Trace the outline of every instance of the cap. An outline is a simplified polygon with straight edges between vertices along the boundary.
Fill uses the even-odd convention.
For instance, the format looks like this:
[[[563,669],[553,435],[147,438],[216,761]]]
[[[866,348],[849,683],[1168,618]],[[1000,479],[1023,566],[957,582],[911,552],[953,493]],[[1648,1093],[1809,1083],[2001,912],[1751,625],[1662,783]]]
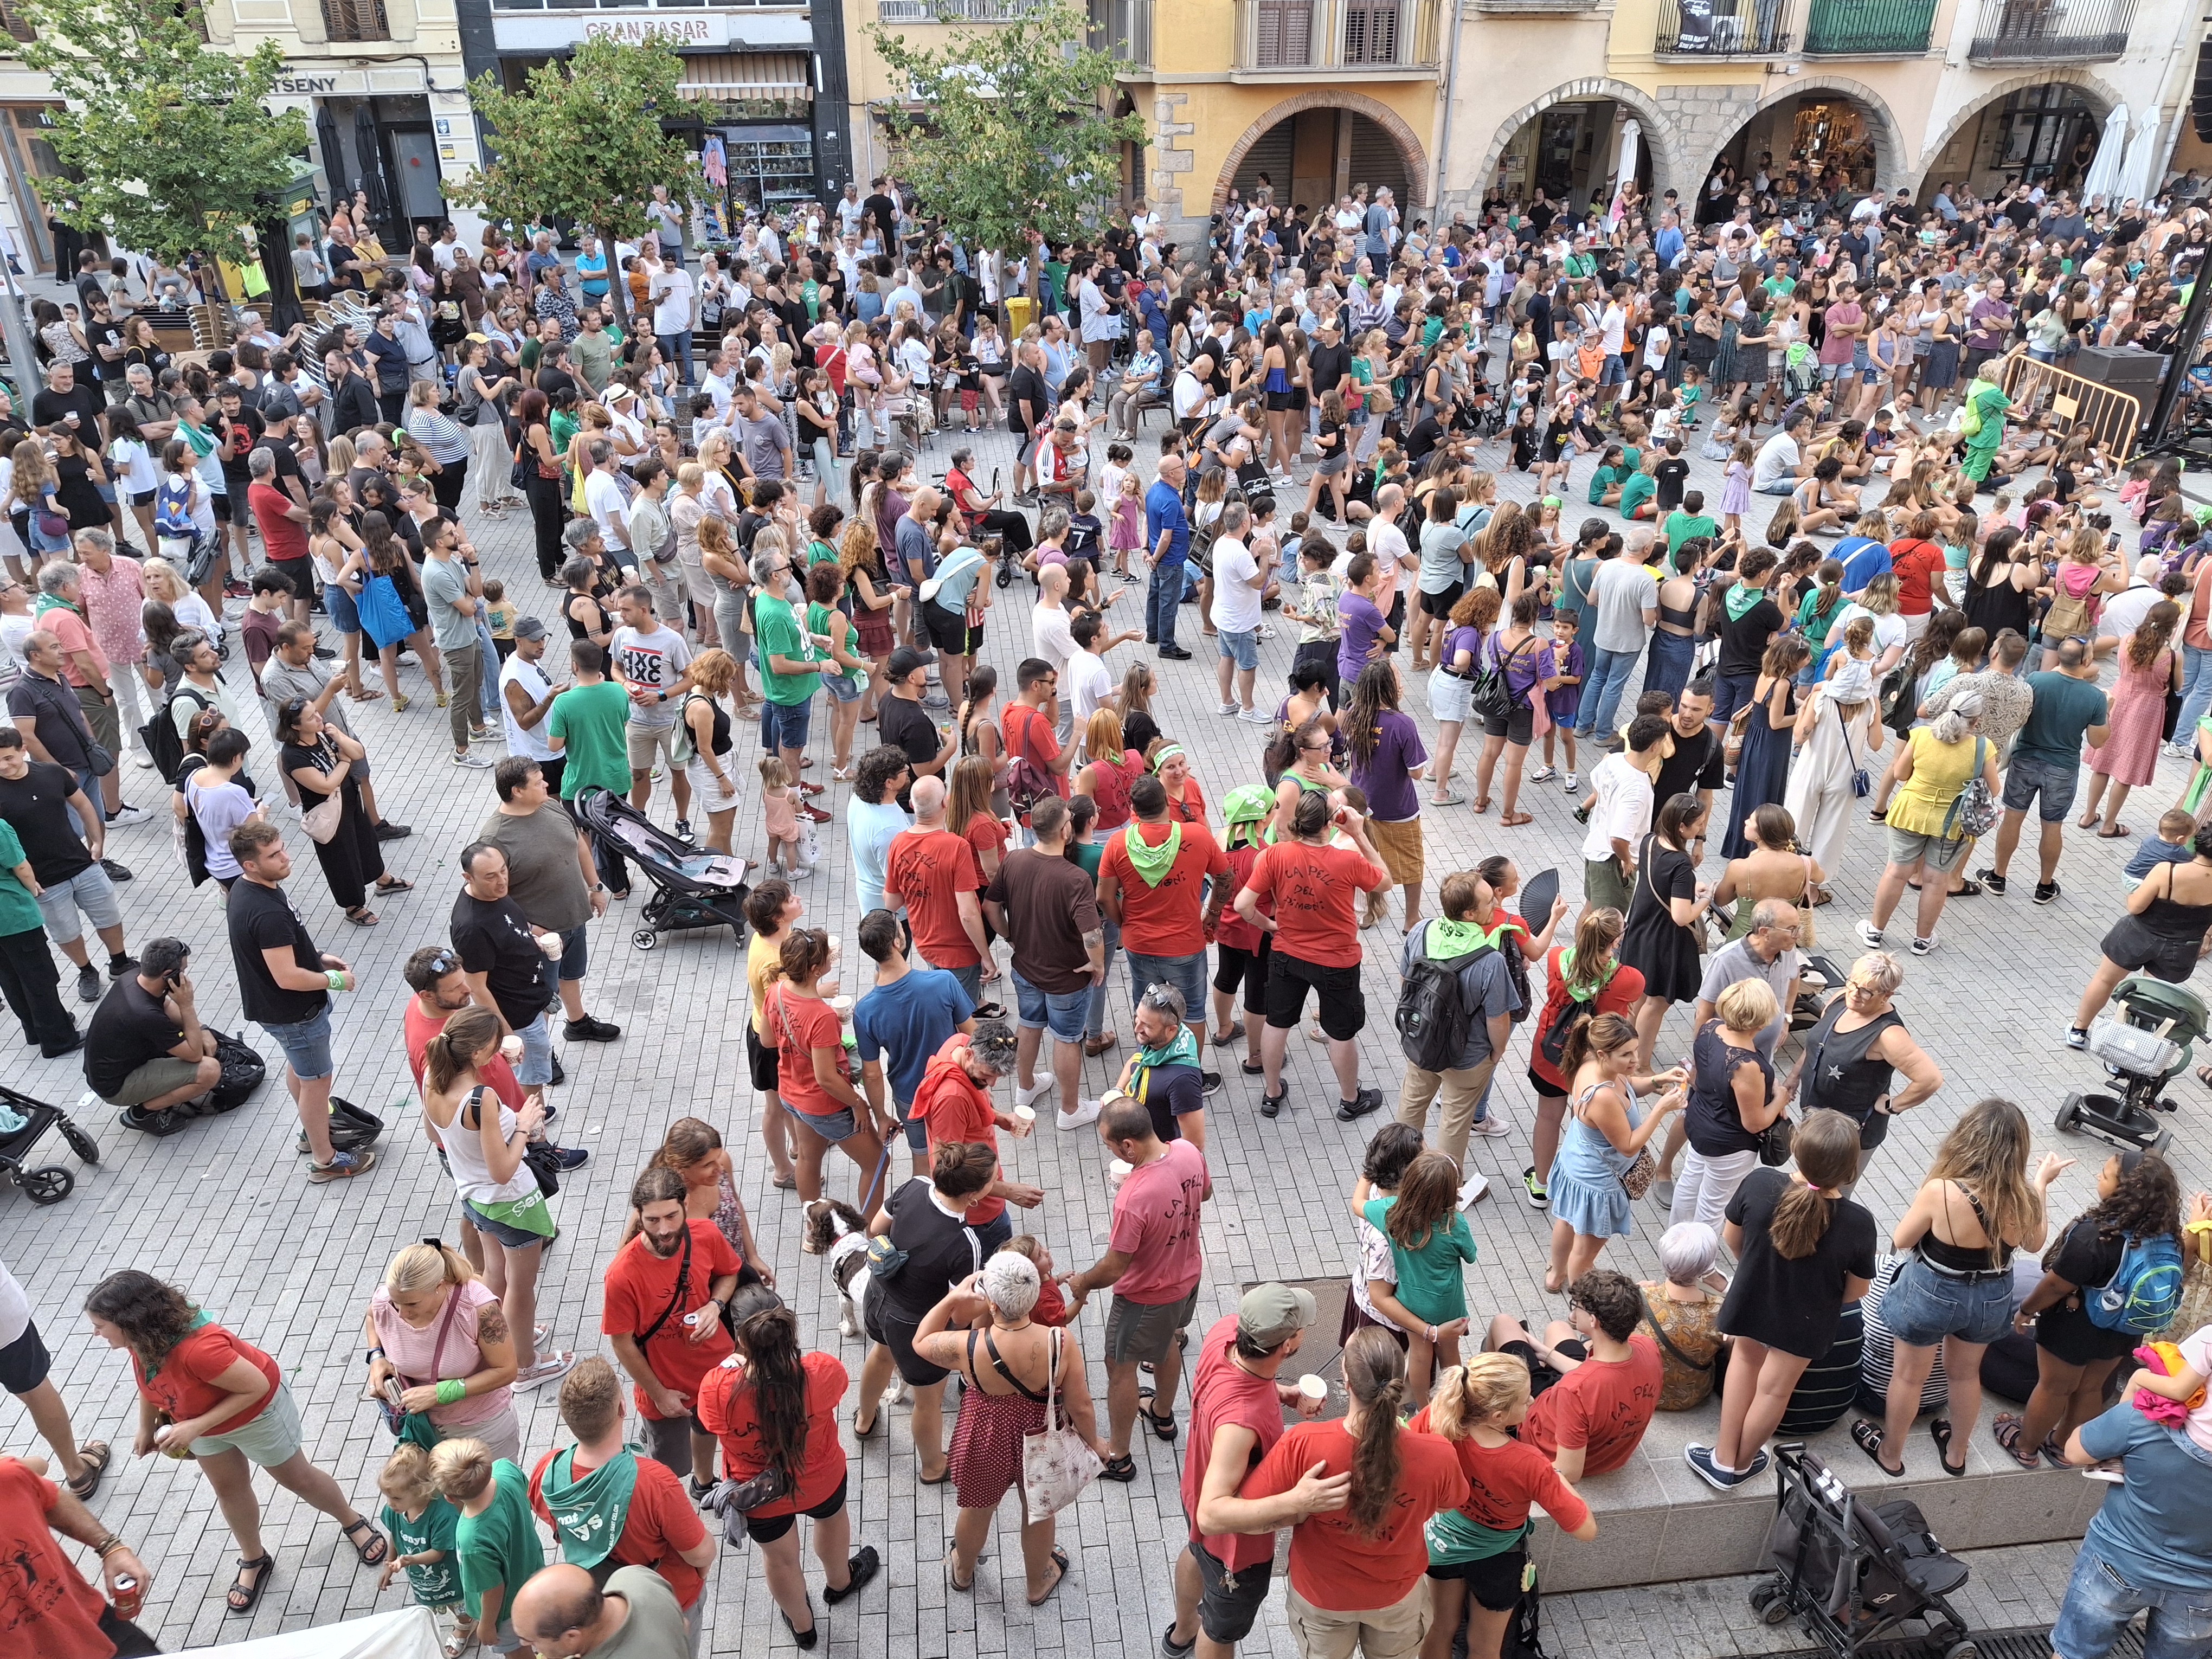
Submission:
[[[1243,1294],[1238,1306],[1238,1336],[1263,1348],[1273,1349],[1294,1334],[1318,1322],[1316,1298],[1309,1291],[1270,1281],[1255,1286]]]
[[[533,617],[523,617],[514,621],[511,630],[514,637],[520,639],[540,639],[545,636],[546,629],[543,622]]]
[[[917,650],[909,647],[900,647],[890,654],[887,671],[893,682],[902,680],[918,668],[927,666],[937,661],[933,653]]]

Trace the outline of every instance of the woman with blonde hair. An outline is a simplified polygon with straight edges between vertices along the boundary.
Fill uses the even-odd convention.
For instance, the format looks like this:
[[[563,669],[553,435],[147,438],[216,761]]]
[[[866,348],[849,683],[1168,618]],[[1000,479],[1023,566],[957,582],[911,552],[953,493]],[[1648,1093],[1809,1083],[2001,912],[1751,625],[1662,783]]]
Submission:
[[[2048,1235],[2048,1188],[2073,1160],[2046,1152],[2029,1179],[2032,1132],[2024,1114],[2011,1102],[1990,1097],[1963,1112],[1938,1147],[1923,1184],[1893,1231],[1891,1244],[1907,1257],[1881,1301],[1881,1314],[1895,1342],[1883,1423],[1861,1418],[1850,1430],[1853,1442],[1893,1478],[1905,1474],[1903,1451],[1939,1346],[1945,1362],[1950,1415],[1929,1424],[1944,1473],[1955,1478],[1968,1473],[1965,1458],[1954,1466],[1948,1455],[1955,1432],[1962,1438],[1978,1420],[1982,1352],[2010,1328],[2013,1304],[2011,1259],[2016,1251],[2039,1252]],[[1897,1466],[1884,1454],[1893,1448]]]
[[[1084,732],[1084,752],[1090,758],[1080,769],[1070,793],[1095,799],[1098,805],[1097,832],[1103,836],[1124,826],[1131,820],[1130,787],[1146,772],[1142,756],[1125,746],[1121,716],[1110,707],[1100,707],[1091,714]]]
[[[678,681],[678,715],[692,753],[684,770],[695,797],[707,817],[706,848],[726,856],[732,852],[732,832],[738,800],[738,784],[732,755],[731,716],[721,705],[738,684],[738,663],[727,651],[709,646],[692,659]]]
[[[498,1298],[459,1252],[432,1238],[404,1247],[392,1257],[372,1299],[364,1322],[370,1393],[384,1398],[393,1382],[399,1389],[398,1409],[426,1420],[434,1440],[466,1436],[483,1441],[495,1455],[520,1462],[520,1435],[510,1389],[517,1373],[514,1341]]]
[[[715,609],[718,591],[703,568],[699,530],[709,512],[703,495],[708,471],[699,461],[685,460],[673,469],[674,488],[665,501],[665,512],[676,538],[676,560],[702,648],[714,647],[720,643]]]
[[[885,572],[872,512],[860,509],[847,521],[838,544],[838,567],[845,580],[859,653],[870,662],[868,684],[858,718],[863,721],[873,720],[884,687],[885,662],[896,645],[891,614],[896,602],[910,594],[910,588],[892,583]]]
[[[1531,1510],[1540,1505],[1568,1535],[1587,1543],[1599,1530],[1592,1510],[1540,1449],[1518,1438],[1513,1431],[1527,1418],[1532,1398],[1528,1364],[1513,1353],[1482,1352],[1441,1374],[1429,1403],[1407,1426],[1414,1433],[1435,1433],[1451,1444],[1470,1488],[1467,1504],[1439,1512],[1426,1528],[1429,1622],[1419,1659],[1449,1659],[1463,1618],[1468,1621],[1466,1659],[1499,1659],[1504,1635],[1521,1599]]]
[[[1776,1089],[1773,1061],[1759,1047],[1759,1034],[1776,1019],[1778,1003],[1766,981],[1754,977],[1723,987],[1715,1002],[1717,1015],[1695,1034],[1692,1053],[1692,1076],[1683,1125],[1689,1150],[1668,1210],[1672,1225],[1695,1220],[1717,1230],[1736,1187],[1758,1165],[1764,1134],[1784,1113],[1787,1099]]]

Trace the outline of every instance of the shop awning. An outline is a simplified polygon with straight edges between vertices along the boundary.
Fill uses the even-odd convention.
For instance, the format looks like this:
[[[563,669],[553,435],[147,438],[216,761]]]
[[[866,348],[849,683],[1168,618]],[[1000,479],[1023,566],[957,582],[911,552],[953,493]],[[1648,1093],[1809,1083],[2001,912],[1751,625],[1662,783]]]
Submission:
[[[683,59],[683,76],[676,89],[679,97],[699,101],[769,99],[808,100],[811,97],[808,53],[794,52],[686,55]]]

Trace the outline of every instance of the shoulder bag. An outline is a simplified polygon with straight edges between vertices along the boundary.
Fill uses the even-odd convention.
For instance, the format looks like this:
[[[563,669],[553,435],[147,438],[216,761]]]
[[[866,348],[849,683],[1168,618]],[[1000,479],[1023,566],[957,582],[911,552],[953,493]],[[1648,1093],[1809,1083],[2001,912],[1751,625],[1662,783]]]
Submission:
[[[426,1413],[409,1412],[399,1407],[395,1398],[389,1395],[374,1396],[386,1428],[402,1443],[416,1444],[427,1449],[435,1446],[442,1437],[440,1430]],[[434,1345],[432,1374],[427,1382],[433,1384],[439,1380],[443,1346],[459,1306],[458,1286],[449,1288],[445,1312],[441,1320]],[[399,1391],[418,1384],[394,1368],[394,1376],[387,1385]]]
[[[341,828],[343,812],[342,786],[338,786],[321,802],[301,813],[301,826],[318,845],[328,844],[335,839]]]
[[[637,1337],[637,1345],[641,1352],[644,1352],[650,1341],[674,1315],[684,1298],[688,1287],[689,1270],[691,1264],[693,1243],[688,1216],[684,1231],[683,1258],[670,1300],[655,1320]]]
[[[1006,782],[1010,805],[1018,822],[1026,823],[1034,805],[1046,796],[1057,793],[1048,769],[1031,757],[1029,752],[1034,721],[1039,717],[1036,710],[1022,703],[1029,719],[1023,726],[1023,736],[1007,765]]]
[[[1872,784],[1868,769],[1858,762],[1849,736],[1849,723],[1843,715],[1839,706],[1831,700],[1830,706],[1835,710],[1846,751],[1847,762],[1850,764],[1852,789],[1855,797],[1863,799],[1872,793]]]
[[[791,1490],[791,1478],[780,1463],[772,1462],[743,1481],[725,1478],[717,1494],[719,1510],[744,1515],[784,1498]],[[746,1381],[744,1370],[733,1370],[726,1410],[733,1415],[737,1395]]]
[[[1022,1487],[1026,1513],[1031,1522],[1050,1516],[1073,1502],[1098,1475],[1103,1465],[1095,1451],[1073,1427],[1060,1423],[1056,1398],[1057,1373],[1060,1360],[1062,1332],[1055,1327],[1051,1333],[1044,1428],[1023,1436]]]
[[[1647,1146],[1640,1149],[1634,1158],[1619,1175],[1620,1182],[1631,1200],[1640,1200],[1648,1190],[1656,1174],[1656,1165]],[[1583,1111],[1589,1099],[1603,1085],[1594,1085],[1574,1102],[1574,1113],[1579,1121],[1589,1122]]]
[[[1982,775],[1985,763],[1987,739],[1976,736],[1972,771],[1947,813],[1940,839],[1946,842],[1985,836],[1996,826],[2002,812]]]
[[[1654,1314],[1648,1298],[1643,1295],[1639,1286],[1639,1296],[1645,1326],[1649,1328],[1667,1355],[1688,1370],[1700,1373],[1710,1372],[1715,1368],[1720,1350],[1717,1345],[1714,1354],[1701,1363],[1692,1358],[1673,1341]]]

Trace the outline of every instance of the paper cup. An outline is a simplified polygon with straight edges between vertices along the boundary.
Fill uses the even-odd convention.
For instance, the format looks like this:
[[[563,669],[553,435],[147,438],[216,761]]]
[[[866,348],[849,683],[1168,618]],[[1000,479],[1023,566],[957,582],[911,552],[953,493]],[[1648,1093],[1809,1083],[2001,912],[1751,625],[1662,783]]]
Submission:
[[[1013,1108],[1012,1114],[1017,1121],[1025,1126],[1033,1125],[1036,1118],[1036,1114],[1034,1109],[1024,1105],[1018,1105]]]
[[[1306,1401],[1318,1404],[1326,1401],[1329,1389],[1325,1380],[1317,1374],[1307,1373],[1299,1376],[1297,1385],[1301,1395]]]
[[[842,1021],[851,1018],[854,1006],[854,999],[850,994],[841,994],[829,998],[829,1004]]]
[[[525,1045],[520,1036],[511,1034],[501,1039],[500,1050],[502,1055],[511,1065],[520,1059],[524,1054]]]
[[[565,953],[562,938],[559,933],[549,933],[539,937],[538,941],[539,947],[549,959],[558,962]]]
[[[1126,1161],[1117,1158],[1109,1161],[1107,1170],[1109,1186],[1117,1189],[1134,1167]]]

